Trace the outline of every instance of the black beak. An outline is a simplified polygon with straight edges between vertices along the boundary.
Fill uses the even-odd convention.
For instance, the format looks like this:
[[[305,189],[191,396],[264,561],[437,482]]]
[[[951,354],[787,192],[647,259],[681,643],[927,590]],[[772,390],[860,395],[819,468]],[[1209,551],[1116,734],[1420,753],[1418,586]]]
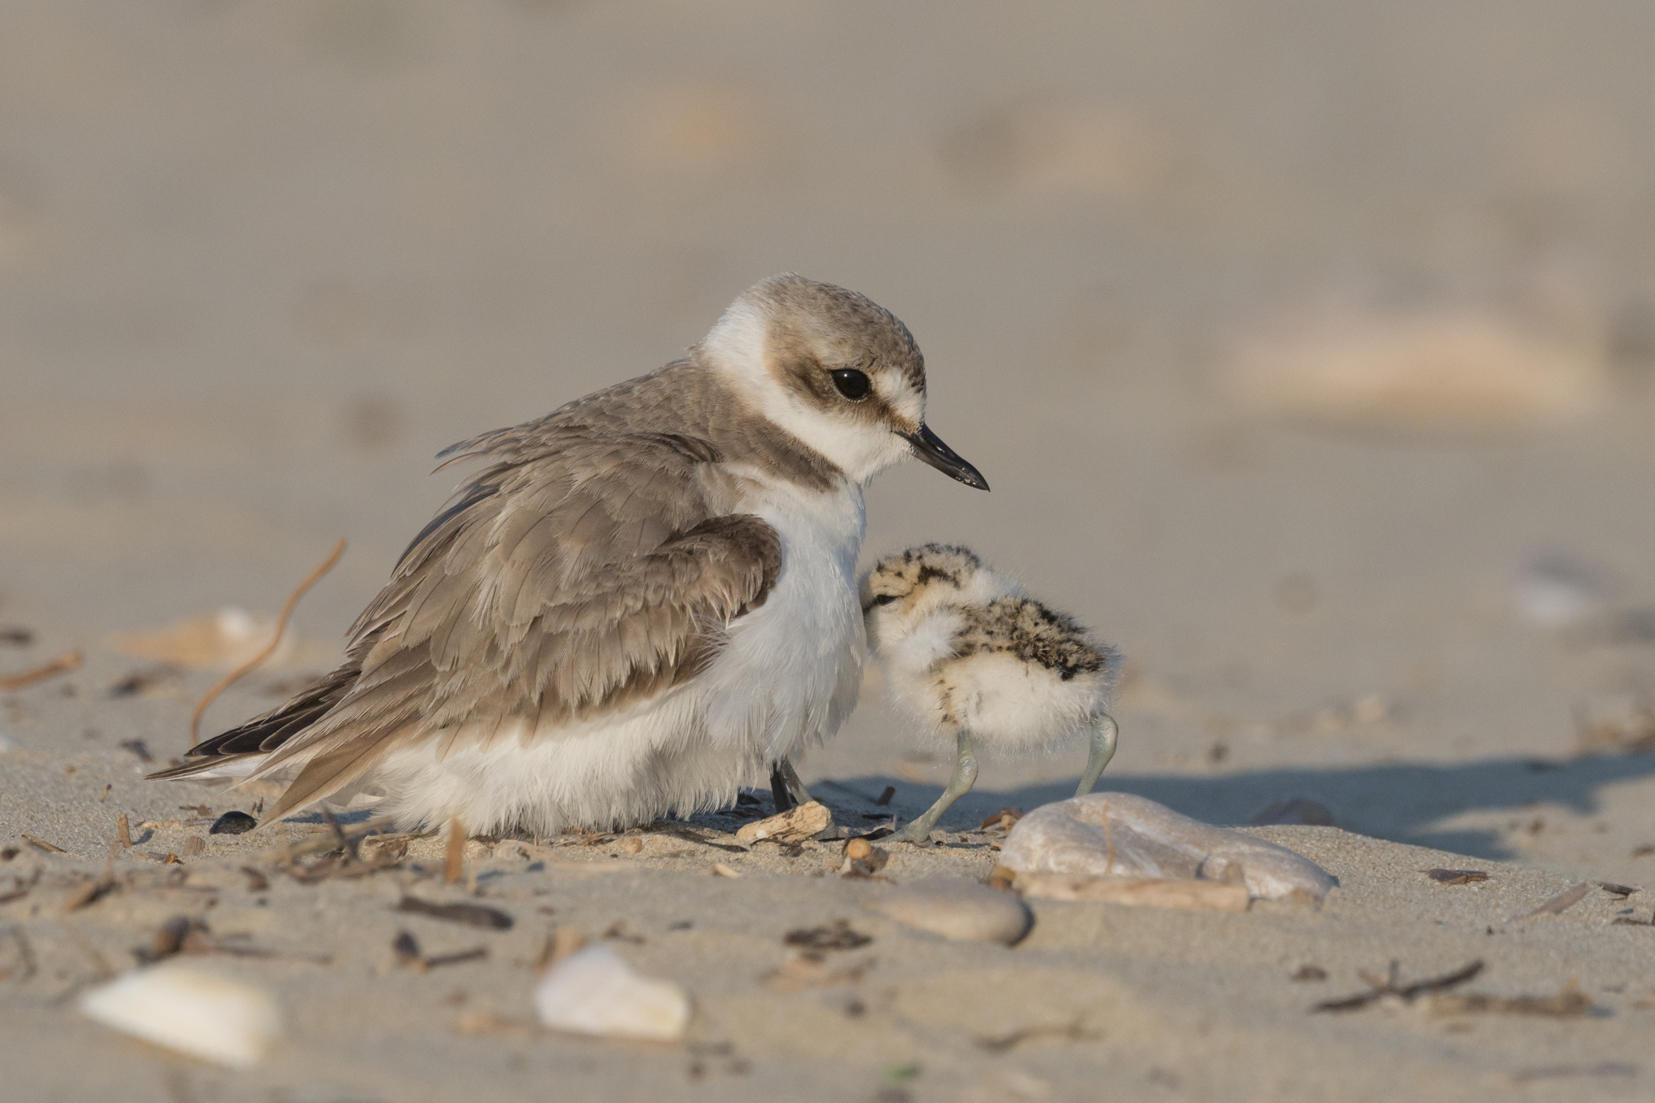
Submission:
[[[953,451],[927,426],[922,424],[917,433],[902,434],[911,445],[917,458],[969,486],[986,491],[990,489],[988,483],[976,468]]]

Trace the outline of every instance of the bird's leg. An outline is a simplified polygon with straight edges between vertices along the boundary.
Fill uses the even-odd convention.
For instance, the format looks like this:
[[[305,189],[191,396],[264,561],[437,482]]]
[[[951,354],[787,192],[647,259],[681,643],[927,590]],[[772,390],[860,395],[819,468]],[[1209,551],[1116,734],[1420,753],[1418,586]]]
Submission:
[[[772,766],[770,777],[770,784],[776,813],[781,814],[791,809],[793,804],[782,769],[782,760],[777,760]]]
[[[957,738],[957,757],[949,783],[937,801],[919,817],[889,837],[889,841],[896,842],[904,841],[919,844],[928,842],[930,832],[938,820],[958,798],[971,790],[977,777],[978,769],[969,732],[961,731]]]
[[[809,803],[814,799],[805,787],[788,758],[783,757],[773,763],[770,782],[777,813],[785,812],[795,805]]]
[[[784,757],[779,760],[778,766],[786,785],[790,797],[797,804],[811,803],[814,799],[803,783],[789,758]]]
[[[1076,791],[1075,797],[1084,796],[1092,791],[1098,779],[1115,753],[1119,729],[1113,718],[1104,712],[1097,717],[1092,731],[1089,759]]]

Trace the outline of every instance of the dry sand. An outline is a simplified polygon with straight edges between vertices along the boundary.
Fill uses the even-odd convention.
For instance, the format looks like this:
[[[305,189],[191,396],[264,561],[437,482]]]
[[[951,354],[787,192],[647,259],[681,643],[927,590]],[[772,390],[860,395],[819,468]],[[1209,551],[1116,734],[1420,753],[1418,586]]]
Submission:
[[[11,3],[0,11],[0,624],[32,630],[32,645],[0,641],[0,677],[80,649],[84,666],[1,698],[0,848],[33,834],[68,853],[22,848],[0,866],[0,898],[41,877],[0,909],[0,1098],[21,1100],[826,1099],[1437,1099],[1655,1097],[1655,928],[1614,923],[1655,909],[1655,754],[1574,754],[1583,722],[1646,730],[1635,710],[1655,692],[1652,358],[1655,354],[1655,86],[1648,5],[1320,6],[1189,4],[557,3],[175,3]],[[918,466],[886,475],[870,492],[869,555],[923,539],[963,539],[1120,645],[1133,664],[1120,698],[1121,749],[1104,782],[1220,824],[1296,795],[1325,803],[1340,826],[1256,829],[1322,863],[1342,882],[1320,911],[1278,905],[1220,915],[1037,901],[1034,933],[1016,948],[940,943],[863,909],[888,884],[839,879],[832,847],[732,852],[728,817],[620,842],[472,845],[477,896],[515,921],[490,932],[392,911],[402,891],[447,901],[438,839],[414,843],[408,868],[314,885],[241,873],[287,833],[208,837],[192,806],[248,808],[249,796],[142,780],[134,739],[163,761],[183,750],[190,706],[219,673],[186,668],[119,697],[110,688],[152,663],[116,651],[114,639],[234,605],[267,616],[340,535],[352,549],[300,608],[297,645],[213,706],[210,729],[268,707],[291,680],[326,666],[339,636],[452,483],[424,477],[438,448],[668,361],[754,278],[788,268],[864,290],[905,318],[929,356],[932,426],[994,484],[981,496]],[[180,913],[279,956],[206,959],[275,989],[291,1016],[289,1037],[258,1070],[223,1073],[122,1038],[77,1016],[73,998]],[[529,1030],[531,969],[553,927],[605,935],[639,968],[685,985],[697,1006],[685,1045],[643,1047]],[[853,825],[888,783],[904,817],[929,803],[948,768],[885,711],[874,683],[839,738],[800,762],[806,780]],[[988,873],[992,838],[964,831],[993,810],[1065,796],[1084,754],[984,767],[979,789],[947,816],[948,846],[893,857],[889,878]],[[1574,1018],[1430,1014],[1425,1004],[1312,1014],[1397,961],[1405,982],[1483,960],[1466,992],[1550,997],[1577,980],[1592,1009]],[[842,919],[874,939],[811,970],[788,962],[785,932]],[[64,915],[76,872],[102,876],[121,811],[136,837],[113,864],[120,890]],[[1507,922],[1574,884],[1602,879],[1641,888],[1624,901],[1596,887],[1564,914]],[[394,964],[399,929],[437,956],[486,947],[487,957],[415,973]],[[1420,869],[1485,869],[1485,882],[1440,886]],[[1508,381],[1502,349],[1531,349]]]

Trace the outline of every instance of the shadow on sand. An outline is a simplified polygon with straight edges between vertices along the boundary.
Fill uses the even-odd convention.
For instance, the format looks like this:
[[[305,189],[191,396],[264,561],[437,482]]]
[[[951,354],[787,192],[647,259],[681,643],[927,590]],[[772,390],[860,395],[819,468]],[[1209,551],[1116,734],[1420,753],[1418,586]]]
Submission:
[[[1655,753],[1568,759],[1499,758],[1447,765],[1392,763],[1343,768],[1277,769],[1207,775],[1105,774],[1097,789],[1141,795],[1208,823],[1245,824],[1263,807],[1288,797],[1308,797],[1329,807],[1339,827],[1366,835],[1488,859],[1507,859],[1516,855],[1497,828],[1441,829],[1436,825],[1460,813],[1491,812],[1531,817],[1533,804],[1554,804],[1587,815],[1599,811],[1602,789],[1655,775]],[[991,775],[952,808],[939,826],[957,830],[976,825],[981,818],[1004,806],[1028,808],[1073,796],[1073,782],[1051,782],[1009,790],[994,790]],[[855,795],[864,798],[869,815],[880,811],[871,804],[888,784],[897,790],[890,806],[905,820],[927,806],[941,789],[887,776],[865,776],[813,783],[831,803],[855,806]]]

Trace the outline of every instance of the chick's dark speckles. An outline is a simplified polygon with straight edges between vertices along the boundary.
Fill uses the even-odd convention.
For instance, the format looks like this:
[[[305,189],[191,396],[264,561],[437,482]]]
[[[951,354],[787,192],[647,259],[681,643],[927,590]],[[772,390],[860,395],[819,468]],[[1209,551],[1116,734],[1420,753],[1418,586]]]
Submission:
[[[957,589],[962,586],[966,577],[982,567],[981,560],[966,547],[933,543],[892,555],[881,560],[866,577],[861,587],[861,604],[864,615],[869,613],[878,597],[885,596],[900,599],[933,582],[945,582]]]
[[[983,652],[1006,652],[1054,671],[1066,682],[1081,673],[1099,673],[1108,668],[1113,655],[1089,642],[1085,628],[1072,618],[1025,597],[1003,597],[982,606],[962,609],[964,623],[957,639],[956,654],[962,656]]]

